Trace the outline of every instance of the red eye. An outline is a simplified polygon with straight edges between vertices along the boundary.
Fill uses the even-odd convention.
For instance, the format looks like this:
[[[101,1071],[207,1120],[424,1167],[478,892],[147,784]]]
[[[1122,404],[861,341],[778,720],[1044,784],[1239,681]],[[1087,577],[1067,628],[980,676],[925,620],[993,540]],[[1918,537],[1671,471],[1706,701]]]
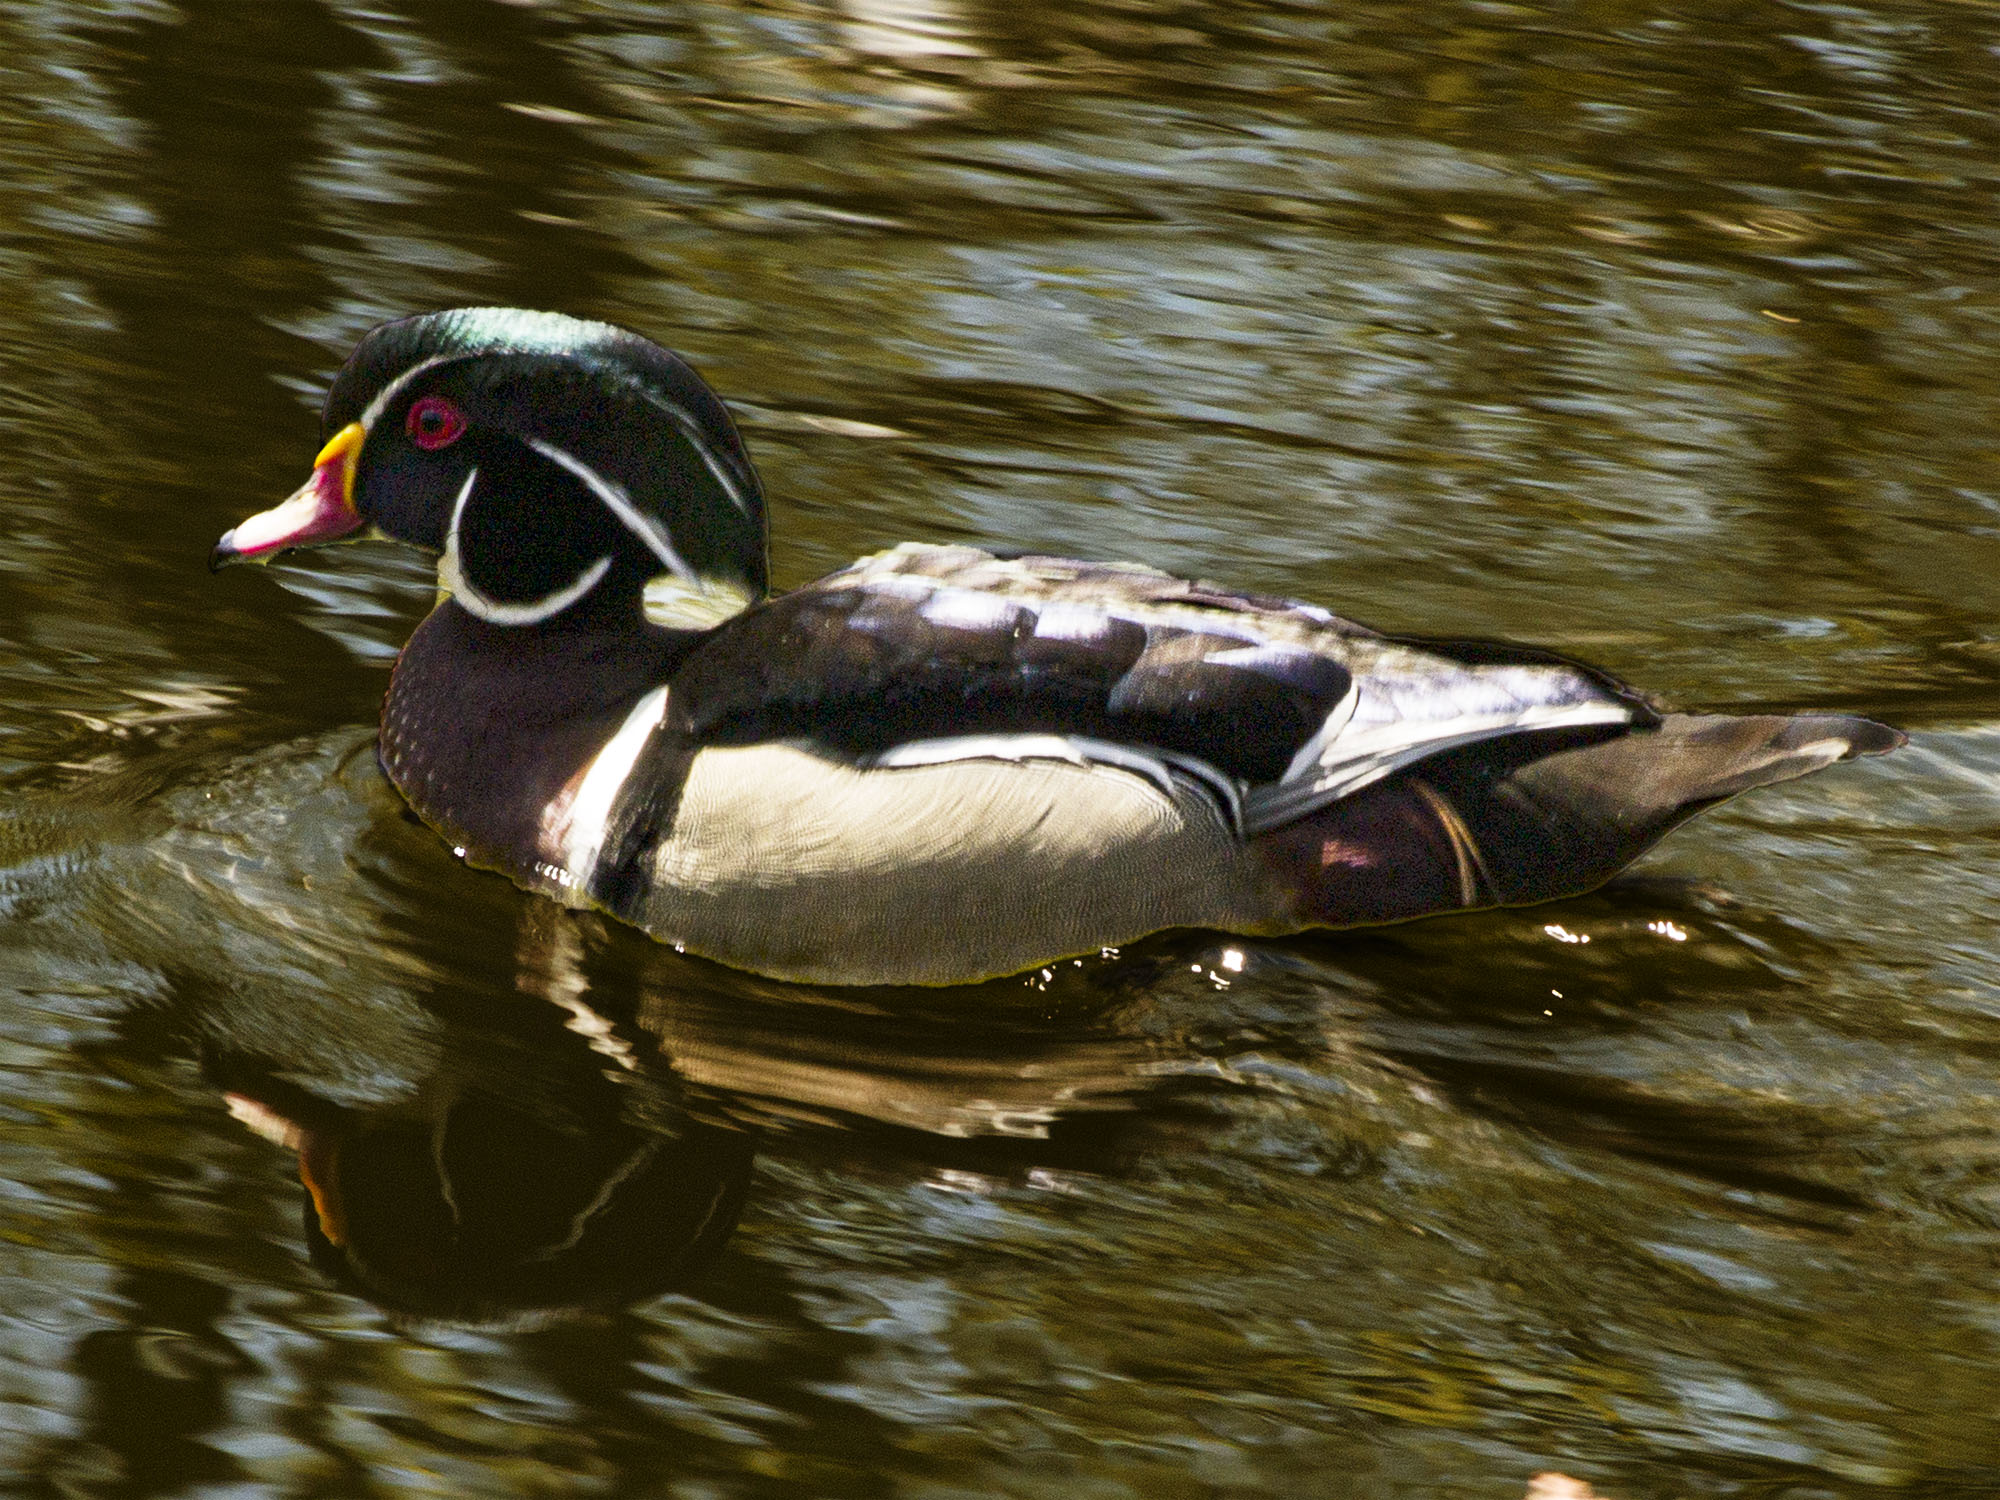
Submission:
[[[458,406],[447,398],[433,395],[421,398],[412,405],[406,419],[406,432],[421,449],[435,450],[451,444],[462,435],[467,425],[466,418]]]

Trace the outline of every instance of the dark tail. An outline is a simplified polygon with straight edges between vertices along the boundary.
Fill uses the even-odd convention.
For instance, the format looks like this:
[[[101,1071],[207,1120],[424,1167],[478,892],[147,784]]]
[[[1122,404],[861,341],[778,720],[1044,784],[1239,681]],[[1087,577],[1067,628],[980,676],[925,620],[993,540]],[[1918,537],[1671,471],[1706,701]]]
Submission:
[[[1580,893],[1603,883],[1682,821],[1710,805],[1750,789],[1798,777],[1851,757],[1887,752],[1905,742],[1902,733],[1863,718],[1829,715],[1727,717],[1666,715],[1655,729],[1631,731],[1593,744],[1555,748],[1535,736],[1475,745],[1431,759],[1256,841],[1275,878],[1295,893],[1295,913],[1303,924],[1337,926],[1393,921],[1449,910],[1536,902]]]

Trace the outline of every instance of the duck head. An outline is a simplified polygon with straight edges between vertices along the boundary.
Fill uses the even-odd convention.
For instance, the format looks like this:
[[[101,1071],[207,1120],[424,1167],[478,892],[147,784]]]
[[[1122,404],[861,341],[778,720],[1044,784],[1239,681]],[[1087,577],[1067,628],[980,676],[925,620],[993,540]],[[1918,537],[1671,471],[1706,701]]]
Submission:
[[[323,411],[323,442],[310,479],[287,500],[231,529],[214,548],[210,566],[268,559],[290,549],[375,534],[440,554],[440,583],[462,607],[491,624],[528,627],[582,610],[639,609],[643,598],[669,623],[709,625],[761,597],[766,587],[765,519],[760,485],[725,406],[680,358],[627,330],[552,313],[478,307],[428,314],[381,325],[361,340],[332,384]]]

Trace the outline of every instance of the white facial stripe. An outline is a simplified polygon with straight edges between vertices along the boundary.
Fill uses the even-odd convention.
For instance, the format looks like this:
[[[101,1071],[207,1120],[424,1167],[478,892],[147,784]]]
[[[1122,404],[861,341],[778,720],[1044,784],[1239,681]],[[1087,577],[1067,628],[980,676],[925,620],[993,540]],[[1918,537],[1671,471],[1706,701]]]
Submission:
[[[631,711],[622,725],[593,760],[571,804],[568,827],[563,842],[563,859],[578,888],[587,889],[601,851],[607,823],[617,797],[648,738],[663,719],[669,689],[663,685],[648,692]]]
[[[686,409],[650,390],[639,387],[640,394],[668,417],[697,453],[706,467],[735,506],[746,515],[750,513],[750,506],[741,481],[715,454],[705,440],[700,425]],[[371,430],[376,419],[417,376],[460,355],[434,355],[413,365],[394,378],[368,405],[359,419],[364,430]],[[551,453],[558,463],[564,461]]]
[[[505,626],[533,625],[556,615],[586,595],[609,571],[613,560],[608,554],[587,567],[569,584],[540,599],[518,604],[495,600],[484,594],[465,576],[459,557],[458,534],[461,517],[477,481],[478,468],[471,469],[455,500],[439,571],[440,584],[467,610],[488,623]]]
[[[641,395],[668,416],[694,449],[735,506],[747,516],[750,512],[750,506],[737,478],[728,471],[705,442],[699,425],[684,408],[649,390],[641,387]]]
[[[415,377],[455,356],[437,355],[423,360],[405,370],[380,391],[366,408],[359,419],[364,430],[371,431],[374,423],[381,414],[396,397]]]
[[[530,437],[525,440],[532,449],[580,479],[621,522],[648,547],[663,564],[678,577],[692,584],[698,582],[696,574],[678,554],[663,528],[636,508],[624,490],[572,455],[539,438]]]

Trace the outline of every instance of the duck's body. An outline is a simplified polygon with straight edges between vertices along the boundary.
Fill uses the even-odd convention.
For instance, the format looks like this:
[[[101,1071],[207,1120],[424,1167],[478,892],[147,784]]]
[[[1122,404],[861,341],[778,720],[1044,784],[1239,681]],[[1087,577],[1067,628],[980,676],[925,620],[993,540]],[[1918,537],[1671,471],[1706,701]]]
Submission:
[[[384,709],[381,760],[404,797],[470,860],[571,904],[600,907],[694,953],[780,977],[828,983],[956,983],[1005,974],[1175,926],[1273,934],[1567,895],[1602,882],[1681,819],[1718,798],[1896,744],[1896,733],[1858,718],[1666,718],[1604,674],[1534,649],[1390,639],[1310,605],[1243,594],[1141,568],[904,545],[776,599],[765,599],[761,496],[722,406],[678,361],[627,333],[547,315],[477,311],[388,324],[364,341],[328,400],[329,445],[300,496],[226,537],[218,555],[258,557],[374,524],[441,553],[447,597],[405,647]],[[669,599],[648,618],[646,586],[663,579]]]

